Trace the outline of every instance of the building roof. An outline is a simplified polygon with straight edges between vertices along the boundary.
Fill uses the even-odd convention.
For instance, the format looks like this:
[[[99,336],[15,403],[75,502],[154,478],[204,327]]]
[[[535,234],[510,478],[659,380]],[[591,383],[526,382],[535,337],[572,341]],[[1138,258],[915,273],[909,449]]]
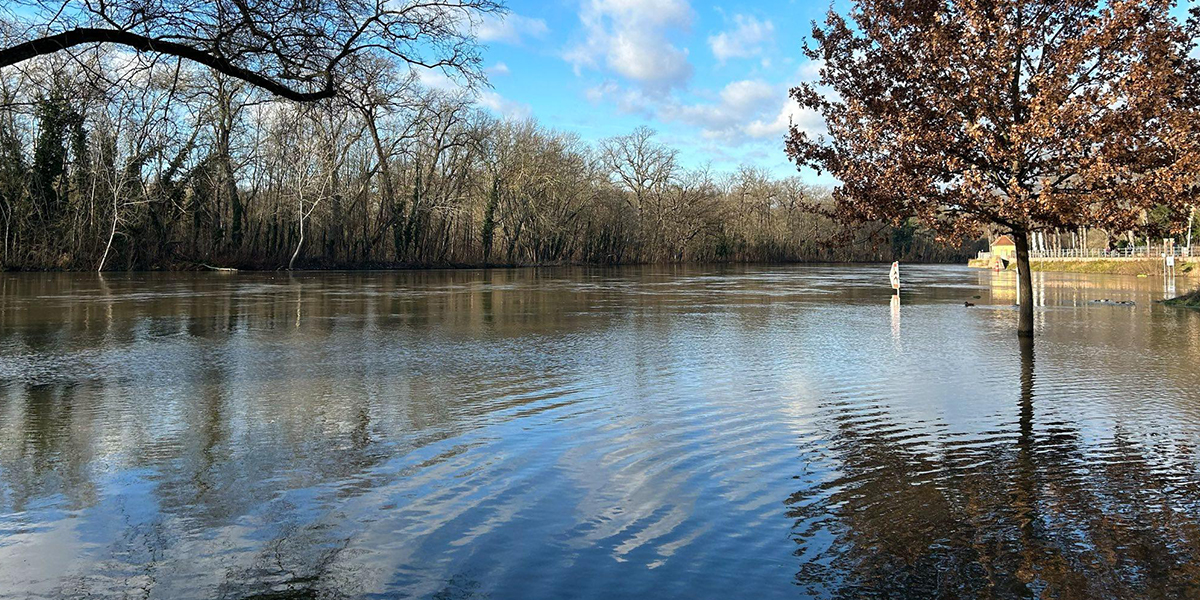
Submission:
[[[1015,246],[1015,244],[1011,238],[1006,235],[1002,235],[994,241],[991,245],[992,247],[1001,246]]]

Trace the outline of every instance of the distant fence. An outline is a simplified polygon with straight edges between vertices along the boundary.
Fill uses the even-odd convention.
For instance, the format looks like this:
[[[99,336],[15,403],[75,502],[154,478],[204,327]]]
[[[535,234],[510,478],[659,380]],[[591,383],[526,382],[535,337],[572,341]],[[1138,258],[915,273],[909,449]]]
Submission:
[[[1196,257],[1200,251],[1200,246],[1189,247],[1177,245],[1167,251],[1161,246],[1131,246],[1113,249],[1078,249],[1034,250],[1030,252],[1031,259],[1093,259],[1097,260],[1112,259],[1161,259],[1166,252],[1178,257]],[[995,256],[990,252],[979,252],[977,258],[981,260],[990,260]],[[1007,256],[1011,260],[1016,256]]]

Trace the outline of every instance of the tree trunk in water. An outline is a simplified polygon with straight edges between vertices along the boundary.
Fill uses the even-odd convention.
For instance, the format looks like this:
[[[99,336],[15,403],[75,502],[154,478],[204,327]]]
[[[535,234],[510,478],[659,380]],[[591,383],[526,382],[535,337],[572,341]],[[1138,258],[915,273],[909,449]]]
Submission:
[[[298,215],[298,227],[299,239],[295,249],[289,261],[287,269],[291,271],[300,252],[304,241],[304,217],[303,200],[301,200],[299,204]]]
[[[1034,432],[1034,404],[1035,372],[1034,337],[1019,337],[1020,369],[1020,393],[1018,427],[1019,434],[1016,441],[1016,458],[1014,465],[1013,492],[1011,498],[1012,507],[1019,515],[1037,515],[1039,496],[1037,457],[1038,449],[1037,438]],[[1036,572],[1039,559],[1036,555],[1039,543],[1038,518],[1023,518],[1018,528],[1020,546],[1026,550],[1021,552],[1018,569],[1023,569],[1027,572]]]
[[[1019,313],[1018,336],[1033,336],[1033,324],[1034,302],[1030,258],[1029,235],[1026,231],[1014,231],[1019,282]]]
[[[117,227],[118,221],[117,205],[114,201],[113,210],[113,218],[109,236],[101,259],[97,268],[97,272],[102,272],[104,268],[106,261],[108,255],[115,237],[115,232]]]

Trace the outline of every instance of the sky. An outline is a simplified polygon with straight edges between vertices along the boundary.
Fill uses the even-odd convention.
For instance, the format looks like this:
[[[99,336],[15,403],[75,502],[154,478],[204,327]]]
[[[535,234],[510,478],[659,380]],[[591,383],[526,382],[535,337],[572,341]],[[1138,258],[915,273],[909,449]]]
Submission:
[[[823,19],[830,3],[780,0],[753,2],[718,0],[509,0],[507,16],[487,18],[476,29],[486,47],[483,54],[491,89],[480,90],[480,103],[498,115],[517,118],[532,117],[545,126],[576,133],[589,142],[628,133],[641,124],[658,131],[660,141],[680,150],[680,162],[689,169],[708,165],[715,171],[730,171],[743,164],[764,168],[781,177],[798,173],[783,153],[783,139],[790,119],[809,131],[820,131],[820,117],[800,110],[787,97],[788,87],[816,77],[820,66],[806,59],[802,50],[814,19]],[[430,76],[431,85],[438,85],[437,74]]]

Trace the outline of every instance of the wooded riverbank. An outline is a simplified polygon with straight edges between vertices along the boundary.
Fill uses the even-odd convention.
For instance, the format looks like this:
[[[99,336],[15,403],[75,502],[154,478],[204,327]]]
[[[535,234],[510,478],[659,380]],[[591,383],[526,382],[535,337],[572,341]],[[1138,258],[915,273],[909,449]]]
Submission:
[[[947,246],[913,222],[897,227],[864,224],[834,240],[842,228],[822,213],[830,191],[748,166],[727,173],[681,167],[677,152],[645,128],[594,143],[533,122],[495,119],[463,97],[427,89],[387,68],[372,74],[340,100],[306,105],[283,101],[222,74],[151,63],[137,65],[144,86],[116,86],[72,64],[48,62],[26,70],[4,70],[0,98],[0,182],[0,270],[184,270],[209,265],[244,269],[403,268],[500,265],[878,261],[961,262],[981,248],[974,245]],[[118,68],[114,54],[97,50],[93,69]]]
[[[525,264],[507,263],[461,263],[425,264],[374,262],[341,264],[335,263],[324,264],[307,262],[296,266],[291,270],[301,272],[343,271],[347,272],[388,271],[413,271],[538,268],[559,267],[628,267],[662,265],[688,266],[721,265],[743,265],[778,266],[807,264],[818,265],[856,265],[887,264],[893,261],[883,253],[874,258],[869,256],[860,260],[839,260],[805,259],[772,261],[732,260],[660,262],[595,263],[563,261]],[[122,270],[130,272],[265,272],[289,270],[285,266],[275,266],[264,263],[238,263],[234,266],[221,264],[193,263],[182,263],[155,265],[146,268]],[[30,267],[18,267],[0,266],[0,273],[42,272],[49,273],[90,272],[88,269],[61,268],[52,266]],[[961,260],[952,259],[933,261],[901,261],[909,264],[937,265],[942,264],[961,264]]]

